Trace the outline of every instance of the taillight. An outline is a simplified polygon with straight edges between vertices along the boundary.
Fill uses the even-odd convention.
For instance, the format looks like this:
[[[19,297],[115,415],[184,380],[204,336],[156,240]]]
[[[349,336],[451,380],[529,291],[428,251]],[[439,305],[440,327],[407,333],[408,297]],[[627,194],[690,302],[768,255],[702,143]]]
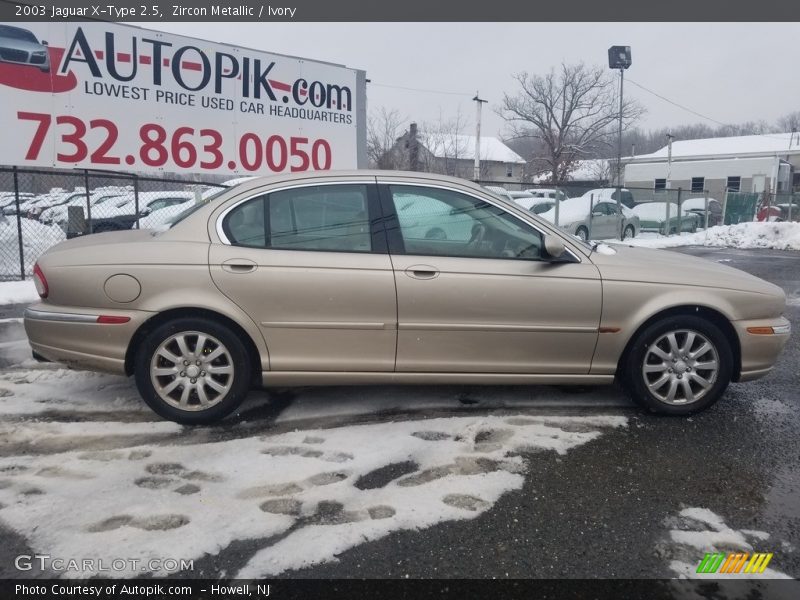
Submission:
[[[37,263],[34,267],[33,274],[34,285],[39,296],[43,299],[47,298],[49,293],[49,289],[47,281],[41,269]]]

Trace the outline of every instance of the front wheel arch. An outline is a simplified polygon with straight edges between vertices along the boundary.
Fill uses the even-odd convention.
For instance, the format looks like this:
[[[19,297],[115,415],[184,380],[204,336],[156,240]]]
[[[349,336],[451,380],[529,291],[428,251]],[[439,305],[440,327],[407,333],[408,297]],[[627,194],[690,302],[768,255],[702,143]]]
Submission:
[[[741,349],[739,339],[733,326],[725,315],[708,307],[697,305],[684,305],[669,308],[654,314],[641,324],[630,336],[618,361],[615,377],[616,381],[623,381],[625,376],[624,371],[632,345],[642,332],[656,322],[671,317],[684,315],[691,316],[698,316],[708,319],[722,331],[730,345],[733,356],[733,367],[731,381],[738,381],[741,371]]]
[[[172,309],[157,314],[149,319],[139,327],[132,338],[127,350],[125,360],[125,373],[129,376],[133,375],[136,354],[143,341],[151,331],[169,321],[182,318],[203,318],[211,320],[232,330],[244,344],[250,361],[252,380],[252,384],[256,386],[261,385],[262,365],[259,351],[251,337],[238,323],[222,314],[211,310],[188,307]]]

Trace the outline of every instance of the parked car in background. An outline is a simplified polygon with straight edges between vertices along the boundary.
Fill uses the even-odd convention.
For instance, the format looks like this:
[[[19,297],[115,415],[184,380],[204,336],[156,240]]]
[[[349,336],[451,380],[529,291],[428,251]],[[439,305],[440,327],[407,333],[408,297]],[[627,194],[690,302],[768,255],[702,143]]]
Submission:
[[[621,237],[623,239],[635,237],[640,231],[639,217],[626,207],[622,206],[621,228],[619,228],[619,214],[616,202],[608,200],[595,203],[591,212],[589,206],[589,197],[585,195],[579,198],[570,198],[559,203],[558,223],[560,227],[584,241],[591,239],[613,239]],[[549,210],[538,215],[550,222],[555,223],[556,212],[554,206]]]
[[[92,213],[91,219],[101,216],[104,212],[123,205],[131,201],[132,196],[118,192],[104,191],[95,191],[90,194],[88,199],[82,194],[66,202],[46,209],[41,214],[38,220],[47,225],[57,224],[66,232],[69,212],[69,208],[75,206],[80,207],[83,211],[84,218],[89,218],[87,207],[88,203]],[[104,203],[108,203],[104,210],[100,208]]]
[[[169,210],[157,210],[139,219],[139,229],[149,229],[162,230],[168,228],[173,221],[180,219],[185,211],[193,210],[197,203],[194,198],[181,204],[169,207]]]
[[[467,181],[425,173],[355,171],[299,173],[252,180],[188,211],[166,231],[118,231],[66,241],[47,250],[34,266],[34,282],[41,301],[25,309],[24,327],[35,356],[86,369],[132,376],[144,401],[162,417],[189,424],[214,423],[236,410],[256,382],[268,386],[368,384],[610,384],[619,380],[635,400],[652,412],[686,416],[713,405],[732,381],[747,381],[768,375],[790,335],[790,323],[783,315],[787,297],[781,288],[733,268],[688,255],[621,245],[599,251],[534,215]],[[425,235],[433,227],[448,233],[447,239]]]
[[[513,201],[513,199],[508,190],[502,187],[498,186],[482,186],[487,190],[499,196],[504,200]]]
[[[532,194],[535,198],[547,198],[555,200],[564,200],[570,197],[564,190],[557,188],[531,188],[524,191]]]
[[[685,199],[681,203],[681,207],[683,211],[697,214],[700,218],[700,228],[705,226],[705,197],[694,197]],[[708,202],[708,227],[723,225],[723,205],[717,200],[709,197]]]
[[[795,202],[791,203],[782,203],[766,206],[762,206],[758,211],[756,217],[757,221],[771,221],[775,222],[790,221],[800,221],[800,204]]]
[[[0,23],[0,62],[33,66],[46,73],[50,71],[50,60],[46,41],[40,42],[33,33],[26,29]]]
[[[639,217],[641,231],[659,232],[662,236],[682,232],[696,232],[700,224],[700,216],[693,212],[682,212],[679,220],[678,215],[678,204],[670,202],[644,202],[636,205],[631,211]],[[669,223],[667,223],[667,209],[669,209]]]
[[[14,192],[0,192],[0,213],[4,214],[16,214],[16,196]],[[31,193],[20,193],[19,196],[20,204],[32,199],[36,196]],[[8,207],[12,207],[13,212],[7,212],[4,210]]]
[[[545,197],[516,197],[512,200],[520,206],[536,214],[540,214],[546,212],[552,208],[558,202],[554,199]]]
[[[123,196],[127,201],[123,204],[113,203],[103,203],[87,222],[87,230],[96,233],[119,230],[132,229],[136,221],[158,211],[168,209],[168,213],[174,215],[180,211],[176,207],[195,200],[195,193],[190,191],[139,192],[139,211],[137,215],[135,199]]]
[[[595,188],[584,193],[581,197],[587,201],[592,197],[595,203],[602,201],[611,201],[616,202],[618,197],[618,192],[617,188]],[[636,204],[632,193],[627,188],[621,188],[621,204],[626,207],[633,208]]]

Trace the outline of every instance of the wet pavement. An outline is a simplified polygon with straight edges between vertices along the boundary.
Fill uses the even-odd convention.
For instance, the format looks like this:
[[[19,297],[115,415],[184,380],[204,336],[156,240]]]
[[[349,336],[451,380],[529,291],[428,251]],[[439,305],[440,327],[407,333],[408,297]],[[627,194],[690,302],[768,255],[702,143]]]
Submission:
[[[537,578],[654,578],[675,577],[677,562],[695,565],[704,557],[701,549],[677,543],[672,531],[709,531],[709,527],[681,515],[688,509],[706,509],[724,521],[718,532],[720,539],[744,535],[755,551],[775,553],[769,567],[793,577],[800,576],[800,293],[800,253],[688,248],[677,250],[742,269],[783,287],[790,302],[786,312],[795,332],[773,373],[759,381],[731,385],[722,399],[707,411],[689,418],[656,417],[639,412],[615,387],[573,391],[546,387],[386,387],[332,388],[255,392],[238,416],[218,427],[187,429],[161,437],[151,433],[145,440],[157,444],[194,444],[350,424],[432,419],[441,416],[486,415],[617,415],[627,417],[627,426],[610,430],[562,455],[552,452],[518,450],[526,465],[523,487],[503,493],[490,509],[471,519],[442,522],[419,530],[403,529],[338,553],[336,561],[284,572],[284,577]],[[275,540],[235,540],[216,554],[196,561],[192,577],[236,573],[257,551]],[[0,374],[26,350],[20,343],[19,307],[6,307],[1,317]],[[414,461],[398,461],[362,480],[365,487],[383,487],[415,470]],[[55,409],[36,415],[38,421],[103,421],[112,413]],[[0,560],[6,573],[9,558],[27,547],[25,539],[6,530]],[[158,419],[126,403],[113,418],[144,423]],[[91,440],[91,449],[128,448],[142,442],[138,439]],[[62,448],[56,438],[37,450],[47,453],[76,449],[73,442]],[[22,455],[25,446],[3,446],[2,456]],[[724,552],[724,540],[714,546]],[[132,386],[122,394],[134,395]]]

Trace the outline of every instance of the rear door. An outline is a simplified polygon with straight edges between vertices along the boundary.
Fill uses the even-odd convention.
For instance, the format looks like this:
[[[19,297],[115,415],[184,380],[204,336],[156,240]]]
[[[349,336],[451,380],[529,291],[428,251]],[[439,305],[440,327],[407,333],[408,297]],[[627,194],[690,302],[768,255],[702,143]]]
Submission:
[[[217,220],[222,244],[211,244],[209,261],[212,278],[220,290],[249,314],[261,328],[270,354],[270,369],[280,371],[393,371],[396,346],[396,297],[393,273],[382,227],[379,222],[379,204],[373,178],[345,183],[308,185],[256,194],[226,210]]]
[[[398,321],[397,372],[568,373],[587,374],[597,337],[601,306],[601,284],[598,271],[588,260],[558,263],[542,260],[543,234],[514,215],[481,198],[459,190],[421,184],[408,185],[400,178],[380,186],[397,289]]]

